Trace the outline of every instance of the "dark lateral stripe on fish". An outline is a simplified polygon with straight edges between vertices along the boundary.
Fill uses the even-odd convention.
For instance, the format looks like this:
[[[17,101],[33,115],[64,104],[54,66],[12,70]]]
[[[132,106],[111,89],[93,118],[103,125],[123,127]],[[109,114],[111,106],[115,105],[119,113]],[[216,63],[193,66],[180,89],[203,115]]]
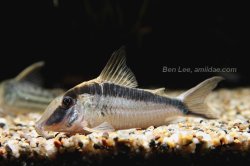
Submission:
[[[46,107],[53,98],[46,98],[37,96],[33,96],[27,97],[28,96],[24,94],[24,96],[18,96],[17,101],[18,99],[19,103],[23,103],[24,107],[26,107],[25,104],[31,106],[33,105],[34,108],[40,107],[41,106]],[[49,99],[51,100],[48,100]]]
[[[93,84],[92,84],[88,86],[79,87],[71,89],[67,92],[66,92],[64,96],[69,96],[75,99],[77,98],[77,95],[81,94],[85,94],[85,93],[94,95],[95,94],[101,95],[102,94],[100,85],[96,83],[95,83]]]
[[[48,98],[47,96],[47,98],[39,96],[31,96],[31,94],[28,98],[28,94],[24,94],[23,96],[19,96],[18,100],[19,99],[21,101],[29,103],[32,102],[37,104],[48,105],[49,103],[53,98]]]
[[[188,110],[184,103],[183,103],[179,100],[156,95],[152,93],[138,89],[124,87],[119,85],[117,85],[110,83],[106,83],[100,84],[94,83],[88,86],[79,87],[72,89],[65,94],[65,96],[70,96],[76,99],[78,94],[83,94],[85,93],[93,95],[98,95],[108,97],[118,97],[137,101],[150,102],[161,104],[172,105],[176,107],[182,111],[182,112],[187,114]]]
[[[30,90],[33,88],[32,85],[29,88],[26,84],[22,84],[10,83],[9,84],[5,84],[4,90],[5,88],[5,90],[3,95],[6,100],[7,103],[14,97],[9,95],[11,94],[15,94],[15,100],[17,100],[23,103],[35,103],[38,105],[48,105],[49,103],[55,96],[48,96],[49,92],[46,91],[46,93],[41,90],[42,89],[36,88],[39,90]],[[10,99],[8,98],[12,98]]]

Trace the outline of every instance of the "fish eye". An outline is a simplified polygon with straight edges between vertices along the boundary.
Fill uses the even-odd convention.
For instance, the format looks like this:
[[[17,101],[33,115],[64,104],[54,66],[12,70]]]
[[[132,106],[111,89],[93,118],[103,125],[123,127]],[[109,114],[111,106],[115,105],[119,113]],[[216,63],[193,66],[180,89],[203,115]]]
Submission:
[[[68,96],[67,96],[63,98],[62,103],[62,107],[67,108],[71,107],[74,103],[74,99]]]

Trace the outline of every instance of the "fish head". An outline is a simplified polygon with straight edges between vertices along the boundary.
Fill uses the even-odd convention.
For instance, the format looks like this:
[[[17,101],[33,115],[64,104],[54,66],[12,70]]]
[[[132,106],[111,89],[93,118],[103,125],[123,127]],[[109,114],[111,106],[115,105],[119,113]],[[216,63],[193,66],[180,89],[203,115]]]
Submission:
[[[5,80],[1,82],[0,87],[0,103],[1,107],[5,107],[12,106],[14,105],[17,97],[16,92],[17,94],[17,89],[19,84],[13,79],[8,79],[10,80]]]
[[[81,132],[83,127],[84,127],[88,126],[84,123],[83,118],[83,114],[81,114],[81,106],[78,102],[76,97],[72,96],[63,95],[56,98],[49,104],[42,116],[38,121],[35,127],[38,134],[45,136],[45,131],[63,132],[72,133]]]

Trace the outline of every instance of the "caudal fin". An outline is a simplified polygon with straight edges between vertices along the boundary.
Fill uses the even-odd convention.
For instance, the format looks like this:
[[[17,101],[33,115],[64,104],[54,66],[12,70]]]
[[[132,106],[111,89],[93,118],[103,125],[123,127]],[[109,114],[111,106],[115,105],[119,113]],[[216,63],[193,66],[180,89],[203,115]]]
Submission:
[[[219,77],[217,76],[208,79],[202,82],[196,86],[189,90],[185,92],[178,96],[178,100],[179,99],[184,102],[184,103],[187,107],[189,111],[188,114],[197,115],[202,116],[208,118],[218,118],[219,114],[220,113],[209,109],[205,103],[205,100],[208,94],[216,87],[219,82],[223,80],[223,77]]]

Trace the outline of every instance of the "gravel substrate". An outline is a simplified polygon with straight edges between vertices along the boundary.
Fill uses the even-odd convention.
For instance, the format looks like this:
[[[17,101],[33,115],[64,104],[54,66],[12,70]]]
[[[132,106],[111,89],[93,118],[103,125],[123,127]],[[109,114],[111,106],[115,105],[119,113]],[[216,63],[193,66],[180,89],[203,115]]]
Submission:
[[[79,165],[79,163],[92,164],[98,164],[102,163],[115,164],[119,163],[128,164],[132,163],[137,165],[163,162],[183,164],[198,165],[202,164],[207,165],[213,164],[214,165],[223,163],[234,164],[234,162],[249,162],[250,136],[250,89],[243,89],[227,90],[223,89],[213,93],[209,96],[207,101],[210,108],[219,110],[222,114],[220,119],[212,120],[205,119],[198,117],[189,117],[183,118],[178,122],[164,126],[156,127],[152,126],[144,130],[140,129],[134,129],[124,130],[108,133],[94,133],[87,135],[83,135],[77,134],[72,136],[68,136],[63,133],[52,133],[52,138],[46,139],[38,135],[34,129],[34,125],[41,115],[36,113],[31,113],[13,118],[9,116],[5,117],[0,117],[0,165],[11,165],[15,164],[26,165],[41,165],[45,164],[50,165]]]

